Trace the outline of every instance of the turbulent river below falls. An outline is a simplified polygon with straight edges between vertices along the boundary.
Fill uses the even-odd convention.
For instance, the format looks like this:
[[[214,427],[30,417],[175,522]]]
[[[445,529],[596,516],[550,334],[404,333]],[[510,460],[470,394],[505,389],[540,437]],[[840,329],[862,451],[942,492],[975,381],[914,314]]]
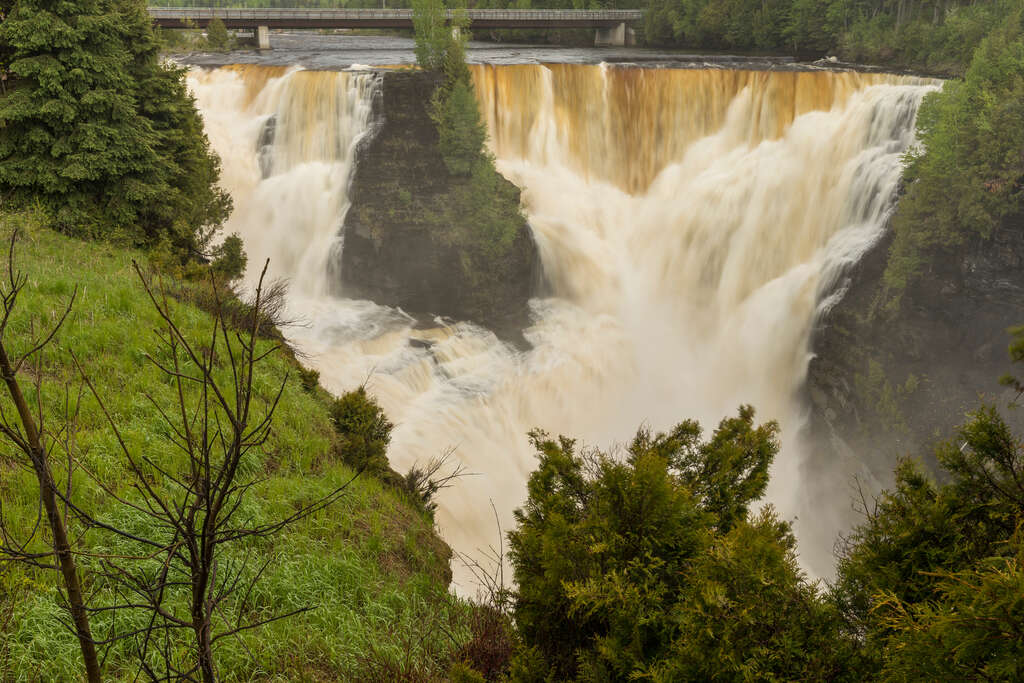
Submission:
[[[381,73],[347,66],[337,53],[302,54],[285,49],[271,63],[223,65],[237,55],[193,59],[189,79],[236,207],[225,231],[243,236],[253,278],[268,257],[272,275],[290,280],[289,315],[305,322],[285,332],[336,394],[365,383],[396,425],[388,457],[399,472],[449,450],[470,474],[439,495],[438,526],[455,551],[477,558],[508,529],[536,461],[526,435],[534,427],[577,438],[588,445],[615,449],[643,425],[661,430],[692,416],[709,429],[744,402],[756,407],[759,420],[779,419],[784,440],[766,499],[795,524],[804,568],[820,577],[832,572],[832,540],[848,520],[850,459],[816,451],[799,438],[807,409],[800,399],[814,321],[842,292],[842,272],[880,238],[895,198],[903,153],[913,141],[914,120],[921,98],[938,84],[913,77],[845,71],[783,69],[634,58],[630,64],[548,62],[547,51],[529,59],[470,51],[477,94],[499,170],[523,190],[522,201],[541,254],[549,296],[533,300],[526,352],[507,344],[485,329],[460,321],[422,330],[402,311],[332,295],[328,263],[344,246],[339,236],[357,142],[371,130],[372,101]],[[348,61],[406,63],[409,49],[396,42],[393,54],[365,50]],[[270,116],[275,120],[274,145],[260,149],[260,133]],[[454,563],[457,590],[475,590],[467,571]]]

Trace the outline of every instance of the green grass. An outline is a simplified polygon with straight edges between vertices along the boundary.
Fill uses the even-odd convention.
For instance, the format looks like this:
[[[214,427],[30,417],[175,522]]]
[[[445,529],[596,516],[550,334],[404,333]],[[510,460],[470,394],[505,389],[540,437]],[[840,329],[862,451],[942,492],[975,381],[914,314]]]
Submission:
[[[359,477],[339,502],[274,537],[230,550],[223,561],[241,560],[248,554],[273,559],[251,598],[253,615],[269,616],[312,604],[312,611],[222,641],[216,655],[223,680],[385,680],[398,671],[442,672],[455,646],[467,635],[459,617],[468,607],[447,594],[449,551],[426,518],[400,496],[371,477]],[[41,227],[32,215],[0,215],[0,238],[7,240],[16,225],[21,228],[15,262],[29,280],[5,339],[16,350],[24,350],[32,336],[53,323],[76,287],[78,294],[70,319],[42,360],[42,404],[52,427],[60,424],[67,396],[78,407],[72,452],[81,465],[74,475],[77,504],[104,520],[146,532],[149,519],[113,501],[85,472],[130,496],[128,469],[97,402],[85,392],[69,358],[72,351],[81,360],[131,448],[165,464],[180,460],[165,435],[167,427],[145,393],[162,405],[172,406],[172,385],[146,357],[163,353],[155,333],[160,321],[131,266],[132,257],[144,262],[143,255],[112,245],[75,241]],[[257,522],[274,520],[346,482],[353,474],[341,461],[327,410],[327,394],[303,390],[291,353],[281,350],[260,366],[254,385],[267,402],[286,373],[292,372],[275,416],[272,437],[249,464],[251,477],[265,479],[245,506],[244,515]],[[62,625],[57,593],[58,573],[17,566],[0,567],[0,681],[80,681],[82,664],[74,636]],[[35,518],[37,485],[11,444],[0,441],[0,503],[10,529],[26,530]],[[104,666],[111,680],[133,679],[137,668],[126,643],[111,648]],[[189,304],[173,303],[174,318],[193,336],[211,328],[211,317]],[[133,550],[117,537],[94,530],[83,533],[82,549],[93,552],[127,552]],[[89,572],[97,560],[82,557],[84,581],[95,605],[110,603],[114,596]],[[95,636],[102,637],[110,621],[93,619]],[[118,630],[145,617],[134,613],[117,624]],[[10,415],[11,401],[4,394],[0,407]]]

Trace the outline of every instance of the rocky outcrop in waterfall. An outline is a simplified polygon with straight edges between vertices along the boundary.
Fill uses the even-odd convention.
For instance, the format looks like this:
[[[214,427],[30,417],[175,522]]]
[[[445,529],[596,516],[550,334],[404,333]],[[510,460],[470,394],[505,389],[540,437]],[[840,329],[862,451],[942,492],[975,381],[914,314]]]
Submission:
[[[497,262],[497,267],[484,272],[453,243],[452,234],[481,228],[477,224],[455,225],[458,221],[475,222],[471,217],[451,210],[465,202],[465,193],[473,192],[471,179],[450,175],[438,148],[438,132],[427,111],[439,77],[426,72],[387,72],[374,107],[374,131],[357,151],[357,162],[350,190],[351,206],[344,223],[344,245],[339,263],[335,264],[345,296],[365,297],[383,305],[397,306],[414,315],[436,315],[477,322],[505,337],[517,337],[528,321],[528,299],[535,294],[540,278],[540,258],[529,227],[519,213],[519,189],[505,179],[492,197],[472,197],[473,202],[486,203],[486,211],[514,217],[519,226],[511,246]]]
[[[1006,348],[1010,340],[1006,328],[1024,323],[1024,215],[1006,220],[989,240],[976,239],[957,250],[931,253],[926,273],[905,290],[898,311],[886,310],[882,279],[888,260],[891,233],[871,250],[848,275],[848,293],[824,318],[813,336],[807,389],[813,408],[812,430],[819,437],[842,439],[881,473],[887,472],[897,456],[927,454],[934,443],[951,437],[951,427],[963,422],[965,413],[978,407],[981,401],[1004,405],[1016,394],[998,384],[999,377],[1011,370]],[[1003,411],[1010,422],[1022,423],[1021,411]]]

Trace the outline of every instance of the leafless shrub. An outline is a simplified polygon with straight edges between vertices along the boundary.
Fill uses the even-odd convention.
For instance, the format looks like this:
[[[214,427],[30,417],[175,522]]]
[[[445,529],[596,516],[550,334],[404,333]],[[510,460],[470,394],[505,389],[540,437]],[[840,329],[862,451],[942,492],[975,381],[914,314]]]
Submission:
[[[505,583],[504,570],[505,563],[504,548],[504,537],[496,510],[492,502],[492,508],[498,533],[498,546],[489,546],[481,560],[460,554],[460,559],[473,576],[478,586],[478,594],[469,618],[470,639],[459,649],[456,658],[471,667],[489,681],[498,681],[507,670],[516,647],[516,638],[511,613],[513,593]]]
[[[265,268],[244,316],[230,306],[211,275],[212,324],[203,340],[186,333],[175,320],[167,296],[136,265],[135,269],[164,327],[157,331],[160,352],[147,356],[172,384],[175,398],[170,406],[146,395],[163,419],[167,438],[180,458],[180,465],[159,462],[146,452],[129,445],[78,359],[74,359],[90,392],[98,402],[124,456],[131,479],[127,495],[96,476],[92,479],[116,502],[148,520],[147,532],[131,532],[67,502],[84,521],[117,536],[137,550],[131,557],[110,557],[103,559],[103,578],[119,597],[114,604],[89,609],[93,612],[140,611],[146,615],[145,624],[111,636],[107,641],[134,639],[142,673],[154,680],[216,680],[215,651],[220,641],[310,609],[310,605],[272,616],[254,609],[250,601],[254,590],[273,558],[255,559],[253,551],[228,553],[229,548],[269,537],[336,502],[357,474],[338,488],[276,521],[258,524],[239,511],[261,479],[254,474],[288,378],[286,373],[269,402],[262,402],[253,386],[257,367],[280,348],[279,344],[260,344],[261,335],[279,320],[284,289],[277,283],[264,290]],[[182,640],[178,634],[190,634],[187,657],[180,656]]]
[[[99,683],[101,671],[75,556],[75,544],[68,534],[68,510],[59,503],[71,498],[71,462],[68,463],[66,481],[58,483],[54,476],[51,459],[54,449],[64,439],[69,439],[72,425],[70,402],[66,404],[65,420],[54,427],[49,424],[43,406],[42,396],[43,370],[40,355],[51,345],[71,313],[77,290],[71,296],[63,312],[52,327],[35,338],[24,353],[14,354],[6,334],[18,307],[18,301],[29,279],[15,267],[15,246],[19,233],[14,230],[9,241],[6,279],[0,283],[0,375],[16,414],[10,416],[0,403],[0,433],[21,456],[13,459],[15,464],[33,472],[38,483],[39,503],[35,521],[29,529],[12,530],[7,524],[3,509],[0,505],[0,564],[15,562],[38,568],[59,570],[63,580],[63,600],[73,623],[72,628],[78,639],[88,680]],[[34,387],[36,400],[33,406],[22,388],[22,379],[27,376]],[[42,543],[37,542],[45,530],[49,532],[49,539]]]
[[[440,455],[430,459],[422,468],[415,463],[406,474],[403,481],[403,485],[407,493],[432,516],[437,506],[435,498],[438,492],[450,487],[455,480],[468,475],[463,464],[458,462],[448,473],[443,473],[455,451],[455,447],[451,447]]]

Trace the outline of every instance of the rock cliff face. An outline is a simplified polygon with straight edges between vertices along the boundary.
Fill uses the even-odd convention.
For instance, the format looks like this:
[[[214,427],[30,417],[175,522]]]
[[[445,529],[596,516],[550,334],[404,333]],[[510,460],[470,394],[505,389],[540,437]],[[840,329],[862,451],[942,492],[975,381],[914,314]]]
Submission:
[[[528,321],[528,301],[539,285],[541,268],[537,249],[526,220],[518,217],[519,228],[512,245],[489,272],[475,272],[470,260],[450,243],[452,193],[468,191],[468,180],[450,175],[437,147],[438,133],[427,111],[434,91],[440,81],[438,75],[422,72],[385,72],[374,110],[374,130],[357,153],[356,168],[349,193],[352,203],[343,225],[344,241],[340,262],[335,264],[344,295],[363,297],[425,317],[439,315],[458,320],[472,320],[507,338],[517,338]],[[482,199],[492,203],[492,210],[518,213],[519,189],[503,178],[497,195]]]
[[[815,356],[809,367],[807,389],[813,409],[812,436],[846,442],[880,474],[888,473],[898,456],[927,454],[935,442],[950,438],[952,427],[963,422],[965,413],[977,408],[982,401],[1005,406],[1014,394],[998,384],[999,377],[1012,370],[1007,356],[1008,327],[1024,323],[1024,215],[1005,221],[989,240],[975,239],[957,250],[932,254],[927,272],[907,288],[898,311],[886,310],[882,281],[892,236],[882,240],[849,275],[847,294],[821,322],[811,342]],[[1003,413],[1014,427],[1022,423],[1021,411],[1008,410]]]

